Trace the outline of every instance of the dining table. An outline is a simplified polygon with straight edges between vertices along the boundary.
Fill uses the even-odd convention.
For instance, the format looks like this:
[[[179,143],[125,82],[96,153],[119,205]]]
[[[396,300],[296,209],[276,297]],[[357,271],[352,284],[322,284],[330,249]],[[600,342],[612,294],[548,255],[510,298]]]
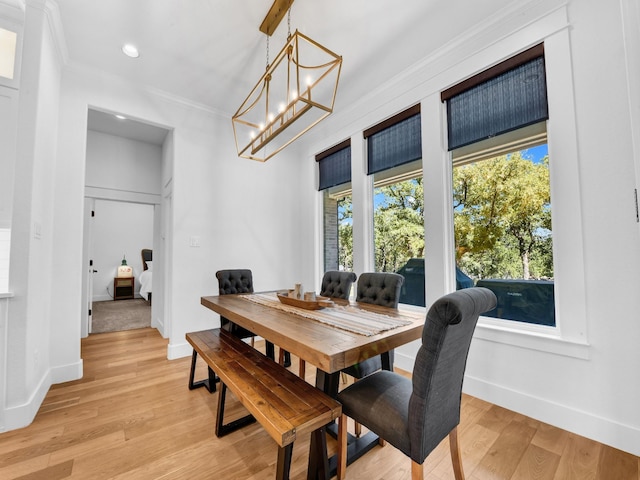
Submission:
[[[337,398],[341,370],[376,355],[381,355],[383,368],[391,370],[393,366],[389,354],[391,350],[421,338],[426,313],[421,310],[401,307],[397,309],[347,300],[332,299],[321,302],[284,302],[287,291],[265,292],[201,297],[201,304],[212,311],[300,358],[307,363],[316,367],[315,385],[333,398]],[[314,432],[311,436],[307,480],[327,480],[335,474],[337,463],[336,456],[328,457],[326,432],[335,434],[335,425],[329,425]],[[357,438],[351,435],[347,451],[348,464],[353,462],[378,444],[378,438],[372,431]]]

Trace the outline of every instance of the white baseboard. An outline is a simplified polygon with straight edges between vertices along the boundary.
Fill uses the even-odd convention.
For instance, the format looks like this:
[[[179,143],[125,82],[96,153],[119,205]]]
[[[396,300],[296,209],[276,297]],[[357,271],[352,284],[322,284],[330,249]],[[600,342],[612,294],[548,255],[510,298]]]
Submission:
[[[106,294],[102,294],[100,295],[94,295],[92,298],[92,302],[96,302],[113,300],[113,299],[110,295]]]
[[[167,358],[170,360],[186,357],[192,355],[193,347],[187,342],[185,341],[178,344],[174,344],[170,343],[167,348]]]
[[[9,431],[28,426],[32,423],[46,395],[53,384],[76,380],[82,378],[83,372],[83,363],[81,359],[78,362],[60,367],[55,367],[51,369],[43,376],[36,389],[27,402],[21,405],[5,408],[3,413],[5,421],[1,431]]]
[[[538,420],[635,455],[640,457],[640,429],[623,424],[563,405],[551,402],[543,398],[535,397],[472,377],[465,376],[463,391],[467,394]]]
[[[27,402],[24,404],[5,408],[4,413],[5,424],[4,427],[5,431],[9,431],[25,427],[32,423],[48,391],[52,384],[50,372],[43,376],[37,387]]]
[[[81,379],[83,375],[83,360],[79,359],[77,362],[63,366],[55,367],[50,370],[50,376],[52,384],[56,384]]]

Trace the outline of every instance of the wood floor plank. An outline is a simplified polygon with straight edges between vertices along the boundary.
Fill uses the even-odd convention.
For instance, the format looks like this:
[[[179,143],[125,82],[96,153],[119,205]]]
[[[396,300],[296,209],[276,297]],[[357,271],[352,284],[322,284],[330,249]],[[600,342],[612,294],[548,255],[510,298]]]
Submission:
[[[522,458],[522,459],[510,480],[553,480],[556,471],[560,460],[560,456],[536,445],[530,444]]]
[[[603,445],[600,451],[600,455],[598,463],[598,468],[596,478],[603,480],[613,479],[626,480],[635,480],[639,477],[638,462],[636,457],[609,446]]]
[[[473,472],[474,476],[484,480],[502,479],[507,478],[511,479],[521,459],[535,434],[535,429],[519,421],[510,421],[502,430],[499,436],[490,448]],[[492,425],[495,429],[496,423],[492,421]]]
[[[559,456],[561,455],[565,448],[569,438],[569,434],[568,432],[553,426],[547,424],[541,423],[537,429],[536,434],[532,440],[532,444],[536,445],[542,448],[557,454]]]
[[[59,480],[69,478],[73,465],[73,459],[65,462],[53,465],[39,471],[35,472],[19,477],[18,480]]]
[[[21,462],[13,463],[4,467],[0,467],[0,479],[14,479],[22,477],[28,474],[42,470],[48,467],[50,456],[48,453],[39,457],[30,457]]]
[[[577,435],[569,434],[568,441],[559,463],[554,480],[595,480],[602,445]]]

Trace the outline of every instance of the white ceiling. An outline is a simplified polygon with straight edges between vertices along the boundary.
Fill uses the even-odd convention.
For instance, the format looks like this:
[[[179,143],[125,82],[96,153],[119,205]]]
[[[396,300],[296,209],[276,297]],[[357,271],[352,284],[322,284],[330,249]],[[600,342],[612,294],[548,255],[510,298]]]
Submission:
[[[204,106],[231,117],[263,73],[266,63],[266,37],[258,28],[270,7],[272,0],[111,0],[105,1],[57,0],[70,64],[107,72]],[[296,0],[291,10],[291,31],[296,29],[344,57],[335,109],[347,105],[453,40],[456,36],[474,27],[496,11],[509,5],[514,0]],[[270,40],[270,58],[274,57],[284,44],[287,36],[286,16]],[[127,58],[120,49],[126,41],[136,44],[141,52],[138,59]]]

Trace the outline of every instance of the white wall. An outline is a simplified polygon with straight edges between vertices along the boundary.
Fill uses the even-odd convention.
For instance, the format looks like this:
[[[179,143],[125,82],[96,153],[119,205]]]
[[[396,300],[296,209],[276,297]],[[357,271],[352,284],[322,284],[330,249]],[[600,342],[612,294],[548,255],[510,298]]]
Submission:
[[[17,133],[18,91],[4,86],[0,85],[0,172],[2,172],[0,176],[0,292],[8,292],[9,278],[9,272],[10,232],[13,200],[13,191],[16,137]]]
[[[63,361],[54,364],[51,360],[58,324],[51,316],[53,272],[57,271],[54,256],[56,230],[54,226],[56,192],[64,187],[64,182],[59,184],[51,181],[56,177],[59,165],[55,154],[57,150],[61,60],[47,16],[55,13],[40,2],[28,1],[26,7],[21,91],[18,119],[11,241],[10,286],[15,296],[9,300],[6,336],[6,369],[0,381],[5,382],[5,427],[9,429],[28,424],[35,414],[51,383],[71,378],[78,378],[81,374],[81,361],[79,355],[79,342],[72,342],[65,346]],[[73,330],[77,337],[79,333],[79,322]],[[70,282],[65,282],[65,292]],[[67,373],[59,374],[59,368]]]
[[[105,190],[104,195],[109,194],[109,189],[118,192],[124,191],[136,193],[159,195],[161,191],[161,174],[162,150],[161,146],[90,130],[87,132],[86,169],[86,186],[99,191]]]
[[[66,242],[56,246],[56,257],[68,265],[78,265],[78,287],[65,289],[64,299],[56,297],[52,314],[69,332],[61,336],[54,350],[61,356],[66,344],[78,341],[72,327],[80,319],[82,274],[82,221],[87,133],[87,111],[89,107],[120,112],[128,116],[173,130],[170,139],[165,143],[162,182],[163,210],[167,199],[171,199],[168,218],[164,219],[161,232],[163,248],[169,248],[165,257],[167,281],[165,295],[162,332],[169,338],[168,357],[173,358],[190,354],[191,350],[183,338],[186,332],[210,327],[218,322],[217,316],[200,305],[200,296],[216,293],[215,270],[243,266],[253,269],[257,288],[279,288],[297,282],[302,247],[298,231],[313,229],[313,216],[303,212],[304,206],[298,199],[302,194],[300,184],[300,163],[293,151],[265,164],[239,159],[235,151],[230,120],[209,111],[182,104],[164,96],[153,95],[138,86],[125,83],[116,78],[68,68],[63,74],[58,158],[64,159],[65,188],[56,201],[56,224],[66,231]],[[200,237],[200,247],[190,247],[191,236]],[[154,273],[158,274],[158,259],[154,254]],[[173,166],[173,170],[165,170],[167,163]],[[156,252],[162,247],[153,244]]]

